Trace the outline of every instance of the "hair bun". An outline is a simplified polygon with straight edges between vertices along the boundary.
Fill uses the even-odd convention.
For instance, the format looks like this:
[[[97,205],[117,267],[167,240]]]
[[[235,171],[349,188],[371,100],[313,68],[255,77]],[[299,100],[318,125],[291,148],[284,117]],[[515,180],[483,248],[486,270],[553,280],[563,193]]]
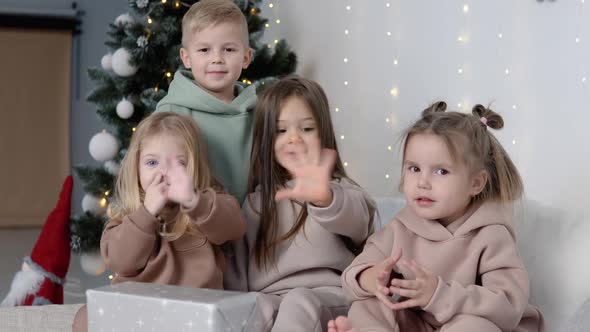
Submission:
[[[425,116],[432,113],[443,112],[447,109],[447,105],[446,102],[442,101],[437,101],[429,106],[429,107],[423,110],[422,115],[423,116]]]
[[[500,115],[489,108],[487,108],[480,104],[476,104],[472,109],[472,113],[479,121],[482,117],[486,119],[485,125],[493,129],[499,129],[503,128],[504,124],[503,118]]]

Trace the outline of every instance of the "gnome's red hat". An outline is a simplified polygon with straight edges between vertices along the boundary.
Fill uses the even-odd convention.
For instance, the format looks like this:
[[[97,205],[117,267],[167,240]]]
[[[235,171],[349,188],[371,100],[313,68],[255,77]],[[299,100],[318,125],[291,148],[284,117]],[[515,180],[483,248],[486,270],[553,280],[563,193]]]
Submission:
[[[71,206],[71,196],[73,184],[72,176],[67,176],[63,184],[59,199],[54,209],[48,216],[37,241],[30,256],[25,257],[22,271],[18,272],[13,281],[9,293],[0,306],[32,305],[49,304],[63,304],[63,286],[70,262],[70,242],[69,221]]]

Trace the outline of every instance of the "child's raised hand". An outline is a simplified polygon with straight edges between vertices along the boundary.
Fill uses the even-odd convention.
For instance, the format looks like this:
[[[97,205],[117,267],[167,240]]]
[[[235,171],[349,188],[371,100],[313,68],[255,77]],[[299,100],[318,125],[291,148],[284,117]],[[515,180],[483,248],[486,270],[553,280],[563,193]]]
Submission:
[[[319,153],[305,155],[301,152],[296,153],[295,157],[291,160],[285,160],[284,165],[294,178],[295,184],[293,188],[287,188],[277,191],[275,198],[277,201],[285,199],[291,199],[303,202],[307,202],[319,207],[326,207],[330,205],[333,198],[333,194],[330,187],[330,182],[332,178],[332,173],[336,158],[336,151],[331,149],[318,149]]]
[[[161,173],[157,173],[154,177],[146,190],[145,195],[144,202],[144,206],[149,213],[153,216],[157,216],[158,214],[168,201],[167,194],[168,196],[168,187],[166,183],[164,175]]]
[[[393,252],[391,256],[370,268],[362,272],[359,278],[359,282],[362,288],[375,295],[380,301],[393,310],[393,303],[390,298],[390,290],[389,286],[390,278],[393,269],[402,256],[402,252],[401,248],[396,248]]]
[[[186,169],[178,160],[171,161],[171,165],[172,165],[167,174],[167,181],[169,186],[168,191],[168,199],[173,202],[177,203],[188,209],[192,209],[196,204],[198,198],[194,188],[193,179],[187,174]]]
[[[389,289],[392,294],[398,294],[408,299],[397,303],[394,303],[392,309],[396,310],[414,307],[424,307],[429,303],[438,285],[438,278],[426,269],[418,264],[414,260],[406,261],[405,260],[400,263],[413,272],[416,279],[412,280],[402,279],[392,279]]]

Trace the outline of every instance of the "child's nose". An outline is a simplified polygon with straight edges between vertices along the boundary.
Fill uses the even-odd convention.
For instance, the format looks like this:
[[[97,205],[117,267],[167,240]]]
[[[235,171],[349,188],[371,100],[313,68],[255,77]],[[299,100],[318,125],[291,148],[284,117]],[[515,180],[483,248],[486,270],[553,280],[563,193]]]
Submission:
[[[418,187],[422,189],[429,189],[431,188],[429,176],[424,173],[423,172],[419,179],[418,183]]]
[[[291,131],[289,134],[289,143],[297,143],[301,142],[301,138],[298,132],[296,131]]]

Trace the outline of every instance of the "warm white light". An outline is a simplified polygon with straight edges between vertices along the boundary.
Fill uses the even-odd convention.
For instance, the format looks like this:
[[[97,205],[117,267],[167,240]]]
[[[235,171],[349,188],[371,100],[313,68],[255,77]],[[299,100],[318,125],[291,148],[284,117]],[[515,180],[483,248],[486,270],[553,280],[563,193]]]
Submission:
[[[468,4],[464,4],[463,7],[463,12],[466,13],[469,11],[469,6]]]
[[[461,68],[458,69],[458,74],[462,74],[463,73],[463,69]]]
[[[388,31],[387,34],[387,36],[391,36],[391,32]]]
[[[346,63],[348,62],[348,58],[344,58],[343,60],[345,64]]]
[[[345,29],[347,30],[344,30],[344,32],[347,36],[349,34],[349,30]]]
[[[273,8],[274,6],[273,2],[272,4],[271,2],[268,6],[270,7],[268,8]]]
[[[386,3],[386,7],[390,7],[390,3]]]
[[[349,4],[347,7],[346,5],[346,10],[350,10],[349,11],[351,10],[351,6]]]
[[[344,166],[347,167],[348,165],[348,163],[346,162],[344,162]]]
[[[388,118],[386,118],[386,122],[389,123],[390,121],[390,119]]]
[[[462,103],[458,103],[457,105],[459,109],[460,108],[462,107]]]
[[[111,274],[110,273],[108,277],[111,281],[113,279],[113,275]]]
[[[280,19],[277,19],[276,22],[278,24],[280,24],[281,20],[280,22]]]
[[[147,19],[148,23],[148,24],[152,24],[153,20],[152,19],[148,17],[148,21]]]
[[[511,71],[507,68],[505,71],[505,75],[506,73],[508,75],[510,72]]]
[[[270,26],[269,22],[268,24],[267,22],[265,25],[266,28],[269,28]]]
[[[344,81],[344,85],[348,85],[348,81]]]
[[[135,132],[136,131],[136,127],[133,127],[132,130],[132,132]]]
[[[461,36],[460,36],[456,39],[460,42],[464,41],[463,40],[463,37]]]
[[[274,41],[275,45],[276,44],[280,41],[276,39]]]
[[[516,108],[516,105],[512,105],[512,109],[515,110],[516,110],[517,106]]]
[[[340,138],[342,141],[344,139],[344,135],[341,135]]]
[[[340,110],[337,106],[335,109],[335,112],[339,112]]]
[[[389,179],[389,174],[386,174],[385,177],[387,179]]]
[[[394,97],[397,97],[399,93],[398,89],[399,88],[395,87],[390,90],[390,94]]]
[[[393,65],[398,65],[398,60],[396,59],[394,59],[393,63],[395,64]]]
[[[514,138],[512,141],[513,146],[514,145],[516,144],[516,140]]]
[[[267,46],[268,48],[272,48],[272,44],[268,44]]]
[[[387,149],[390,151],[392,150],[392,146],[390,145],[386,147],[388,148]]]

